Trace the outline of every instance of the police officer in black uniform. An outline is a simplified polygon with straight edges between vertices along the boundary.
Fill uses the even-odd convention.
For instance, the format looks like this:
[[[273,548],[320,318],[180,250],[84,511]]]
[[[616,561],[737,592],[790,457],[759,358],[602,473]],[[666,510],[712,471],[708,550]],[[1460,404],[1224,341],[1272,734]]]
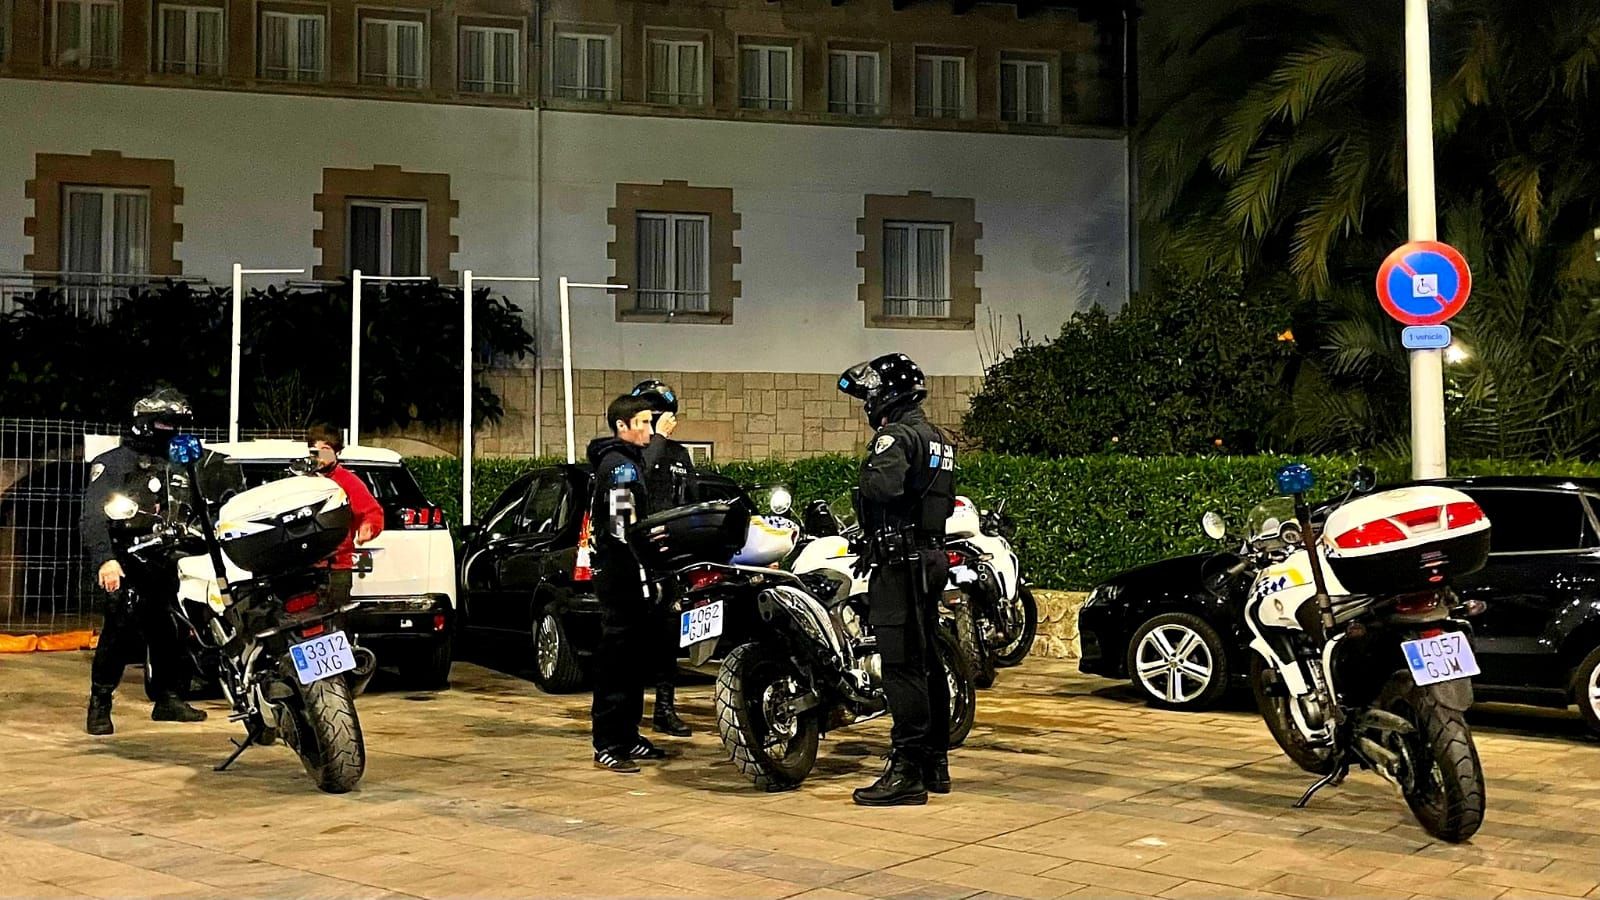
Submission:
[[[93,459],[79,523],[88,561],[95,568],[99,585],[111,595],[106,601],[105,616],[91,670],[91,691],[85,728],[90,735],[113,734],[112,697],[127,664],[138,660],[140,650],[148,647],[146,680],[156,699],[151,718],[156,721],[199,722],[207,715],[183,702],[177,693],[188,686],[193,672],[193,661],[180,642],[169,606],[176,602],[178,579],[175,564],[142,561],[125,552],[127,547],[150,532],[156,520],[192,498],[187,475],[169,464],[166,451],[170,438],[189,427],[193,413],[182,393],[164,387],[135,402],[132,422],[119,446]],[[118,493],[134,501],[142,512],[131,519],[113,522],[104,511],[108,500]]]
[[[643,477],[643,450],[652,435],[650,404],[642,398],[624,395],[611,402],[606,415],[613,434],[592,440],[586,454],[594,468],[593,491],[590,505],[595,563],[595,590],[602,609],[602,634],[596,654],[592,722],[595,766],[622,773],[638,773],[637,759],[664,760],[667,754],[639,734],[645,679],[650,672],[652,625],[660,619],[645,572],[626,541],[626,529],[651,508],[648,487]]]
[[[630,394],[650,404],[654,434],[643,452],[645,485],[651,501],[650,515],[694,502],[693,478],[695,466],[687,449],[669,436],[676,427],[677,397],[671,387],[661,381],[652,379],[637,384]],[[675,708],[675,681],[677,670],[679,622],[669,602],[658,606],[661,613],[659,626],[651,629],[658,634],[652,641],[656,657],[655,682],[655,701],[651,724],[654,731],[680,737],[692,736],[692,730],[678,715]]]
[[[943,545],[945,523],[954,508],[954,449],[950,437],[928,421],[920,405],[927,395],[923,371],[904,354],[888,354],[848,369],[838,381],[841,391],[864,402],[865,415],[876,431],[860,472],[858,501],[865,545],[860,563],[870,567],[869,620],[881,655],[885,692],[893,721],[891,757],[883,775],[871,786],[854,791],[854,802],[868,806],[917,805],[926,803],[928,792],[949,793],[948,765],[949,697],[945,673],[936,649],[939,603],[949,572]]]

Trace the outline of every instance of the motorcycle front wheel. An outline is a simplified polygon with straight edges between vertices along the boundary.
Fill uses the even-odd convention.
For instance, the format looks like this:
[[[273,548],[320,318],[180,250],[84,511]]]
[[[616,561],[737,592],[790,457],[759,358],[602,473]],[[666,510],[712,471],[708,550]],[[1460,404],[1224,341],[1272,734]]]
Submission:
[[[815,766],[820,736],[815,710],[796,715],[786,711],[790,703],[801,695],[800,678],[789,658],[753,642],[734,648],[721,663],[715,690],[715,706],[719,736],[736,767],[757,787],[770,792],[798,788]]]
[[[1417,686],[1408,672],[1397,672],[1381,691],[1375,706],[1409,721],[1415,730],[1412,734],[1386,734],[1383,742],[1401,757],[1403,769],[1399,774],[1403,793],[1414,816],[1427,833],[1446,842],[1459,843],[1468,840],[1481,826],[1485,809],[1485,784],[1475,744],[1463,713],[1440,705],[1428,688]]]
[[[354,789],[363,776],[365,763],[364,739],[347,680],[341,677],[332,677],[299,687],[299,703],[288,711],[294,732],[292,740],[284,734],[319,789],[327,793],[342,794]]]
[[[976,690],[973,678],[965,657],[957,646],[955,641],[946,630],[941,629],[937,638],[937,649],[941,666],[945,674],[950,701],[948,747],[952,749],[962,746],[975,724]]]
[[[997,603],[1011,606],[1020,623],[1020,628],[1016,634],[1004,636],[1005,645],[991,648],[995,664],[1000,667],[1014,667],[1023,662],[1030,652],[1035,640],[1038,624],[1038,608],[1031,590],[1025,585],[1019,585],[1013,599],[998,598]]]
[[[981,624],[977,618],[971,598],[964,596],[953,610],[954,637],[960,651],[967,661],[969,670],[973,673],[974,683],[977,688],[989,688],[994,684],[996,673],[990,649],[986,642]]]
[[[1295,724],[1289,707],[1294,701],[1283,687],[1268,681],[1266,662],[1258,655],[1252,654],[1250,682],[1258,709],[1272,736],[1287,756],[1304,771],[1318,775],[1328,775],[1336,765],[1332,748],[1314,744],[1306,739]]]

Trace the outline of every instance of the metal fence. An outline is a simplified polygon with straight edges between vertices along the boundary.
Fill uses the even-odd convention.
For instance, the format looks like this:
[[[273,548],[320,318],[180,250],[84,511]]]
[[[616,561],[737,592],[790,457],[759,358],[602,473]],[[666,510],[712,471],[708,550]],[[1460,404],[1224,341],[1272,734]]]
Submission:
[[[24,272],[0,272],[0,317],[16,310],[22,301],[42,294],[75,314],[84,315],[96,321],[104,321],[134,288],[155,288],[168,281],[188,283],[197,289],[211,287],[206,279],[180,276],[124,275],[96,273]]]
[[[118,436],[121,425],[63,420],[0,418],[0,634],[56,633],[94,626],[96,579],[83,558],[78,522],[87,476],[86,437],[93,457],[93,436]],[[226,428],[200,428],[195,431],[205,441],[225,441]],[[244,438],[282,437],[286,435],[246,431]]]

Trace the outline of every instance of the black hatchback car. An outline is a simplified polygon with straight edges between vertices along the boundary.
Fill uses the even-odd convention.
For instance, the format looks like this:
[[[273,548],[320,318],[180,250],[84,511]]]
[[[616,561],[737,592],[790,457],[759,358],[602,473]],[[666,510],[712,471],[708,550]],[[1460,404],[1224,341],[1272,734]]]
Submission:
[[[1472,618],[1476,655],[1482,671],[1473,681],[1479,699],[1555,707],[1577,704],[1591,728],[1600,734],[1600,480],[1541,477],[1471,477],[1431,481],[1466,492],[1483,508],[1492,523],[1490,560],[1484,569],[1453,584],[1463,600],[1483,600],[1486,610]],[[1202,709],[1216,702],[1228,685],[1249,671],[1248,638],[1242,619],[1242,597],[1220,597],[1205,585],[1235,559],[1231,553],[1202,553],[1168,559],[1118,574],[1095,588],[1079,613],[1082,672],[1130,681],[1154,704],[1177,709]],[[1158,660],[1178,659],[1178,666],[1155,665]]]
[[[584,464],[564,464],[535,470],[516,479],[494,502],[480,524],[463,529],[463,543],[458,553],[462,627],[486,637],[509,639],[520,649],[532,653],[534,683],[549,693],[569,692],[584,686],[587,666],[600,637],[600,610],[587,570],[579,570],[577,548],[591,487],[592,469]],[[704,501],[741,499],[755,508],[743,490],[728,478],[704,472],[696,477],[697,498]],[[675,640],[676,634],[662,633],[661,641]]]

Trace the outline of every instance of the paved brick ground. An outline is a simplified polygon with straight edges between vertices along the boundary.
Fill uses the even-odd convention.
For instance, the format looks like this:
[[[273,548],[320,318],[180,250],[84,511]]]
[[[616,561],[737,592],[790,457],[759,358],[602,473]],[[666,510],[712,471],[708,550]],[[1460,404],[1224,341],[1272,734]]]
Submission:
[[[81,653],[0,659],[0,894],[38,896],[728,896],[765,898],[1150,896],[1575,897],[1600,898],[1600,746],[1585,741],[1573,715],[1478,710],[1478,742],[1489,778],[1490,820],[1470,846],[1441,846],[1418,830],[1394,793],[1368,773],[1320,796],[1308,811],[1289,807],[1308,780],[1281,758],[1257,718],[1243,709],[1191,716],[1148,710],[1110,682],[1084,678],[1063,663],[1033,659],[981,695],[978,729],[952,763],[958,792],[918,809],[862,810],[847,797],[877,767],[887,728],[874,722],[826,741],[819,775],[798,793],[756,794],[724,760],[710,728],[709,686],[684,689],[688,717],[701,731],[675,760],[629,778],[591,769],[586,742],[587,696],[545,697],[524,681],[472,665],[457,665],[455,690],[438,694],[372,693],[360,701],[371,761],[360,792],[338,798],[317,794],[284,748],[251,750],[230,773],[211,773],[233,730],[219,715],[201,727],[152,724],[132,682],[120,693],[115,737],[91,740],[80,732],[88,659]]]

